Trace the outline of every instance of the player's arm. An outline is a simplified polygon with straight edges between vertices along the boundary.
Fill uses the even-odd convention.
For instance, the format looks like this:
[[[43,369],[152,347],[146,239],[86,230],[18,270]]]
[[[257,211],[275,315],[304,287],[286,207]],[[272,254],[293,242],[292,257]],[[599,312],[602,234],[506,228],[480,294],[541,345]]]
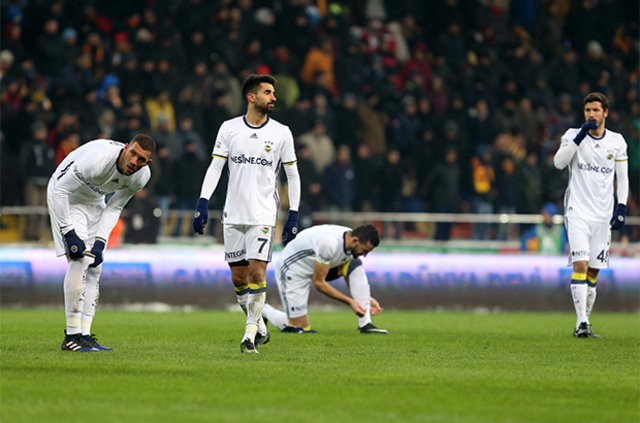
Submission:
[[[295,152],[293,137],[290,130],[287,128],[284,134],[284,141],[281,159],[288,183],[288,188],[289,210],[282,232],[282,241],[284,245],[293,240],[297,236],[299,219],[299,208],[301,187]]]
[[[615,161],[615,172],[617,185],[617,189],[616,193],[617,197],[617,202],[620,204],[627,204],[628,200],[629,190],[628,165],[628,161],[626,160]]]
[[[350,306],[357,315],[361,316],[366,313],[366,309],[357,301],[341,292],[328,283],[326,279],[330,269],[329,265],[317,261],[314,263],[313,278],[313,283],[315,288],[322,293],[330,298],[344,303]]]
[[[82,187],[83,181],[78,177],[79,171],[76,173],[77,163],[72,162],[56,171],[52,177],[58,180],[49,196],[49,204],[59,223],[60,229],[65,240],[65,248],[67,256],[73,260],[78,260],[84,257],[86,247],[84,241],[76,234],[71,217],[69,198],[74,192]]]
[[[624,225],[627,213],[628,213],[627,204],[629,191],[628,170],[628,162],[625,158],[624,160],[616,160],[615,167],[615,173],[617,184],[617,189],[616,193],[617,197],[617,203],[611,220],[610,221],[611,229],[616,230],[621,230]]]
[[[576,153],[578,149],[578,145],[573,140],[574,136],[573,135],[574,130],[568,130],[562,137],[560,146],[553,159],[554,166],[558,169],[561,170],[567,167],[567,166],[571,161]]]
[[[96,234],[96,238],[100,238],[104,240],[108,239],[120,216],[122,211],[127,203],[137,190],[133,191],[126,189],[116,191],[111,197],[107,203],[102,213]]]
[[[211,197],[217,186],[221,177],[222,172],[227,161],[227,157],[217,155],[213,155],[211,162],[206,172],[201,188],[200,198],[204,198],[208,201]]]
[[[227,157],[214,154],[210,164],[205,174],[201,189],[200,197],[197,202],[192,225],[194,232],[203,235],[204,233],[204,228],[208,220],[208,203],[219,182],[224,166],[227,161]]]

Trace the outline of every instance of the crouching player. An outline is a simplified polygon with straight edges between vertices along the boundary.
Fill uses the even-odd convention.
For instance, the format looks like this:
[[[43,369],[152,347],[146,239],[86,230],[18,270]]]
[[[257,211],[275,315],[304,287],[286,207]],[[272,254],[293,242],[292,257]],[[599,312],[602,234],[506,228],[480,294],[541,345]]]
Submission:
[[[358,257],[365,256],[379,245],[379,234],[373,225],[358,226],[354,229],[336,225],[319,225],[304,230],[292,241],[286,245],[275,263],[276,282],[285,311],[278,310],[266,303],[263,310],[263,318],[284,332],[299,333],[315,332],[311,327],[308,315],[308,303],[311,286],[330,298],[348,304],[358,317],[358,332],[366,334],[388,334],[387,330],[378,328],[372,323],[371,316],[383,312],[382,306],[370,295],[370,287],[362,262]],[[343,276],[352,296],[346,295],[328,283]]]

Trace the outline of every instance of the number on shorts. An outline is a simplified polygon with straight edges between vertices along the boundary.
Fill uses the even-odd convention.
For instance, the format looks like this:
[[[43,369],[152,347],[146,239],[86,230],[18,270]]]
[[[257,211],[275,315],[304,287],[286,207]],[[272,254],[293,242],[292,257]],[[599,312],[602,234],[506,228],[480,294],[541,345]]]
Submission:
[[[264,247],[268,241],[270,239],[266,238],[258,238],[258,241],[262,242],[261,243],[259,250],[259,253],[262,253]]]
[[[597,259],[604,263],[608,261],[608,252],[609,251],[603,250],[598,254]]]

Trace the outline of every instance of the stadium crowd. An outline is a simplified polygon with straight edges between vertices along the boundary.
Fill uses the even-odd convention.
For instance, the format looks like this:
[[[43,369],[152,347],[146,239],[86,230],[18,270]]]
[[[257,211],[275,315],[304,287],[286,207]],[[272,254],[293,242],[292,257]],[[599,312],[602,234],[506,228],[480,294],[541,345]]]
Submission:
[[[98,137],[127,141],[137,132],[148,132],[159,145],[148,190],[163,209],[193,210],[220,123],[243,112],[239,83],[250,73],[270,73],[278,79],[276,119],[290,126],[295,139],[302,182],[302,210],[412,212],[537,213],[548,202],[561,206],[568,175],[553,168],[552,159],[564,131],[583,122],[582,100],[591,90],[605,93],[613,102],[606,126],[625,135],[630,154],[630,214],[638,215],[640,147],[638,2],[609,0],[461,0],[413,1],[355,0],[351,1],[303,0],[150,0],[101,2],[88,0],[9,0],[2,2],[2,42],[0,54],[1,125],[1,205],[44,205],[45,184],[57,164],[78,145]],[[476,239],[505,238],[509,235],[478,224],[473,234]],[[445,225],[435,235],[446,240],[451,234]],[[216,195],[211,206],[219,208],[224,195]]]

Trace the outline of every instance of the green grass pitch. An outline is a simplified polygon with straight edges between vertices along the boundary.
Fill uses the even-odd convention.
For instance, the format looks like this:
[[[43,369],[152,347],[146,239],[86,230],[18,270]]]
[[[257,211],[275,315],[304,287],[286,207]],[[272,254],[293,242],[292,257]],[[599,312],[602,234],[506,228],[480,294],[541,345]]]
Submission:
[[[640,422],[640,318],[636,313],[594,313],[594,329],[605,337],[601,340],[572,338],[573,313],[487,313],[388,310],[374,321],[392,332],[388,336],[356,334],[356,318],[348,312],[312,312],[311,317],[318,334],[272,334],[272,342],[262,348],[259,355],[241,354],[238,349],[244,321],[240,313],[210,310],[158,313],[102,309],[93,326],[103,344],[115,347],[115,352],[83,353],[60,352],[64,319],[63,309],[4,309],[0,311],[1,396],[0,421],[5,422],[346,422],[580,422]]]

